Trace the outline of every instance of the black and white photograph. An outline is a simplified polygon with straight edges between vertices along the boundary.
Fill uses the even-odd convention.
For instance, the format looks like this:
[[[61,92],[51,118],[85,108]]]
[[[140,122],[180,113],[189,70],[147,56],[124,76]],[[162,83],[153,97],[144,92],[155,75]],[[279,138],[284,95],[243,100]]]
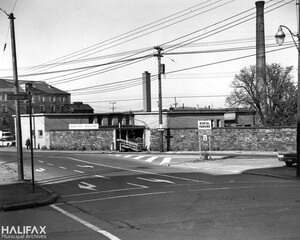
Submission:
[[[0,0],[0,239],[96,240],[300,240],[300,90],[300,0],[64,0]]]

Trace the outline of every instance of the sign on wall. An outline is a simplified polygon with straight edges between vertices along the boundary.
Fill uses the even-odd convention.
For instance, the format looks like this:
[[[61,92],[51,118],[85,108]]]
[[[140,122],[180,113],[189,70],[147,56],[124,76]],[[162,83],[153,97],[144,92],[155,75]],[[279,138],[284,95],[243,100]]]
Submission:
[[[95,129],[99,129],[99,124],[69,124],[69,129],[72,130],[82,130]]]

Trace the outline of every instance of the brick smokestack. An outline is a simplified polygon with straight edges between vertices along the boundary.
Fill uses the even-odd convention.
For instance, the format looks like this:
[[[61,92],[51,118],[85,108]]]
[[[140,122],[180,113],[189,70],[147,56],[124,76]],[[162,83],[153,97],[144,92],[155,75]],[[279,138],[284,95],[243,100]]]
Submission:
[[[266,84],[266,66],[265,45],[265,41],[264,20],[264,6],[265,2],[263,1],[257,1],[256,3],[255,1],[256,9],[256,80],[259,93],[260,91],[261,97],[261,107],[264,117],[267,113]],[[266,125],[265,118],[263,117],[262,121],[263,121],[262,125]]]
[[[151,112],[151,74],[149,72],[145,71],[142,75],[143,89],[143,111],[146,112]]]

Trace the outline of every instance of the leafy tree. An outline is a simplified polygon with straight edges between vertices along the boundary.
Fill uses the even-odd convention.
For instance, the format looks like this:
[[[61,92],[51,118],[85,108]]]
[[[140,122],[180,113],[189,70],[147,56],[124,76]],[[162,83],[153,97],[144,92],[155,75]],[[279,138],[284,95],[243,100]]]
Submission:
[[[260,124],[264,123],[268,126],[290,126],[296,124],[297,102],[297,86],[293,81],[291,74],[293,67],[283,67],[279,64],[274,64],[266,66],[266,101],[263,101],[263,96],[256,80],[256,67],[252,66],[242,69],[238,75],[236,75],[231,85],[233,89],[232,93],[226,100],[226,104],[231,107],[243,107],[255,110],[259,116]],[[264,102],[266,102],[268,106],[263,107]]]

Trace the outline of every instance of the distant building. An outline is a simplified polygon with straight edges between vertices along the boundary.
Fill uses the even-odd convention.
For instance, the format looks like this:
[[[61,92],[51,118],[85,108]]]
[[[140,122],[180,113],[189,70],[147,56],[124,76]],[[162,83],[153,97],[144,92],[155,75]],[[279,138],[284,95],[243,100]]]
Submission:
[[[42,81],[19,81],[19,92],[22,93],[26,92],[26,84],[31,84],[32,100],[32,114],[45,113],[92,113],[95,111],[89,105],[81,102],[76,102],[71,105],[71,97],[70,93],[64,91],[54,87]],[[8,100],[6,95],[14,93],[14,84],[12,80],[0,79],[0,122],[0,130],[4,129],[8,129],[13,132],[15,131],[13,115],[15,115],[15,101]],[[20,114],[26,114],[29,112],[29,108],[28,101],[20,101]]]
[[[70,104],[69,108],[69,112],[72,113],[94,113],[94,110],[90,105],[86,104],[82,103],[84,102],[72,102],[74,103]]]
[[[70,112],[69,108],[70,104],[70,94],[66,92],[52,86],[42,81],[19,81],[22,91],[25,92],[27,82],[32,84],[32,89],[31,89],[33,97],[32,98],[32,113],[65,113]],[[28,113],[28,105],[26,108],[21,110],[21,113]]]
[[[9,94],[13,94],[14,92],[14,86],[12,82],[4,79],[0,79],[0,130],[7,129],[14,132],[14,121],[12,115],[16,114],[15,113],[15,102],[13,101],[8,101],[7,99],[7,95]]]

